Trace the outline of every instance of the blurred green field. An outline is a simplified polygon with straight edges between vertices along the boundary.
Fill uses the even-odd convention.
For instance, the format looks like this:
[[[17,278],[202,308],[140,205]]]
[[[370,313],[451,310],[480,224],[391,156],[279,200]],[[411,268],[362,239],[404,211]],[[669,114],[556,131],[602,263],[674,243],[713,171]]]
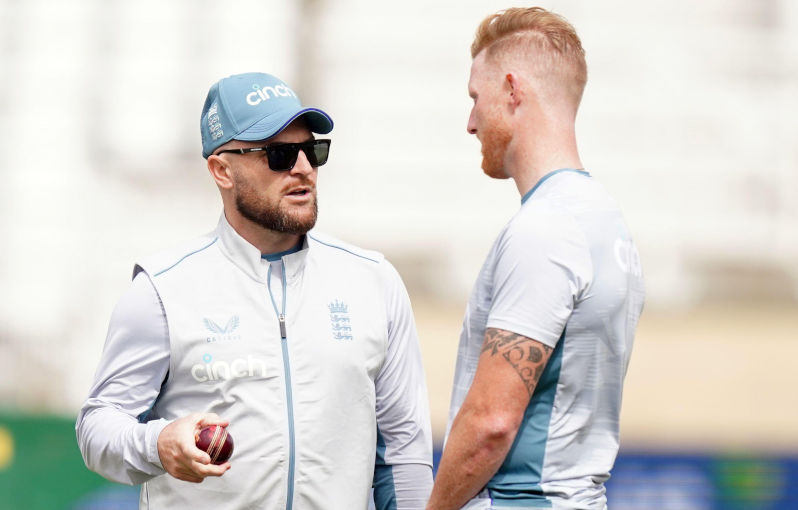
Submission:
[[[741,456],[716,452],[632,451],[622,449],[607,488],[612,510],[774,510],[798,507],[798,456],[757,454]],[[138,506],[138,488],[111,483],[85,469],[76,444],[72,419],[46,415],[23,415],[0,412],[0,510],[136,510]],[[439,459],[440,450],[436,449],[435,459]]]
[[[85,468],[75,439],[74,420],[63,417],[43,415],[26,415],[0,410],[0,496],[0,510],[64,510],[76,508],[87,494],[109,488],[113,489],[114,485]]]

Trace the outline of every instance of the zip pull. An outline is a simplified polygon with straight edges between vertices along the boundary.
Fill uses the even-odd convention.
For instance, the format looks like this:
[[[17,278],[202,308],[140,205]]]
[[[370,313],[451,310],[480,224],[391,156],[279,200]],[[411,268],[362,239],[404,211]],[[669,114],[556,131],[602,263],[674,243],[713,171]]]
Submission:
[[[287,338],[285,320],[285,315],[281,313],[280,315],[279,313],[279,322],[281,338],[286,339]]]

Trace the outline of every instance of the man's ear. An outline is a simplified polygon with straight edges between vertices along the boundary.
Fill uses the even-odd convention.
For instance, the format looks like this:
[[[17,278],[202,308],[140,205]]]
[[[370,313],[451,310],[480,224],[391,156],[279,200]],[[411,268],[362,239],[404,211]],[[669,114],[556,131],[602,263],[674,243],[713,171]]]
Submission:
[[[207,166],[210,174],[219,187],[223,189],[229,189],[233,187],[233,183],[230,166],[223,158],[217,155],[210,155],[207,160]]]
[[[513,73],[507,73],[505,76],[505,88],[509,91],[511,100],[511,107],[514,109],[520,105],[524,98],[524,92],[522,89],[521,83],[517,76]]]

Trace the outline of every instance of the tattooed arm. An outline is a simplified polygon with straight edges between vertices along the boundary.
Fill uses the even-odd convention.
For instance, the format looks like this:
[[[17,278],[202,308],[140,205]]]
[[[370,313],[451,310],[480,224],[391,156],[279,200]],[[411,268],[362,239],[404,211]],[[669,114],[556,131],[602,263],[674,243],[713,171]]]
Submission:
[[[552,348],[532,339],[499,328],[488,328],[474,379],[463,404],[454,420],[441,461],[427,510],[458,509],[479,492],[500,467],[513,443],[527,406],[542,372],[550,356]]]

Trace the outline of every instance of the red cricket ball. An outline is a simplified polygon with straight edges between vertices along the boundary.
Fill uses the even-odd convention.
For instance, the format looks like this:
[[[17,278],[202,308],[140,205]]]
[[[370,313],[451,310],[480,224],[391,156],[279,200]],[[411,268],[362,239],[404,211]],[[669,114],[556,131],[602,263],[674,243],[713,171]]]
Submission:
[[[233,452],[234,446],[233,438],[228,432],[226,428],[221,426],[211,425],[201,429],[195,438],[196,446],[210,455],[212,464],[222,464],[230,458]]]

